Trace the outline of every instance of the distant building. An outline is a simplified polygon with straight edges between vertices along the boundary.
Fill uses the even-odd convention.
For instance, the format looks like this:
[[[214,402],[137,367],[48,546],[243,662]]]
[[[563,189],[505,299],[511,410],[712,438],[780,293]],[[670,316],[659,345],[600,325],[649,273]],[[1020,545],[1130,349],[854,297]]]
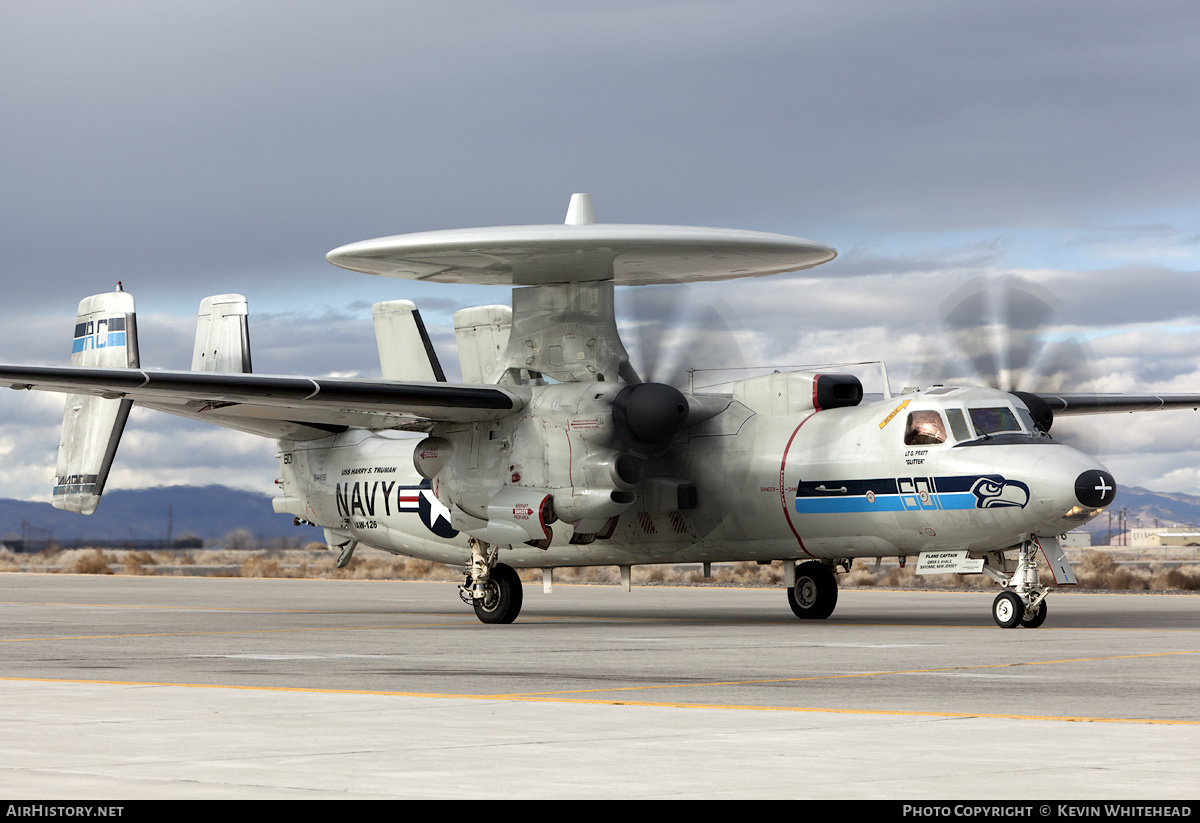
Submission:
[[[1153,546],[1200,546],[1200,531],[1194,526],[1181,527],[1137,528],[1129,530],[1130,545]]]
[[[1078,530],[1068,532],[1062,542],[1063,548],[1085,548],[1093,545],[1093,536],[1090,532]]]

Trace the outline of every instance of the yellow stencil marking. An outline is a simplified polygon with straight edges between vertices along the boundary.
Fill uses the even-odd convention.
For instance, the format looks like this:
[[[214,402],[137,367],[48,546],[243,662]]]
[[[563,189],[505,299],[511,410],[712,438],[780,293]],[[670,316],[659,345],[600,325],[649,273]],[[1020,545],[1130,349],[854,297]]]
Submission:
[[[898,406],[879,424],[879,428],[882,429],[901,411],[909,405],[910,400],[906,399]]]

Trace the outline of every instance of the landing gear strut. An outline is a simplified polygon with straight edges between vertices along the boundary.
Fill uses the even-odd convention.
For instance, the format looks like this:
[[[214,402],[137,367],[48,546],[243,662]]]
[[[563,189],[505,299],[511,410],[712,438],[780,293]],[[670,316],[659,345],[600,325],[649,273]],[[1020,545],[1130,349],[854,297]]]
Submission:
[[[511,624],[519,614],[523,600],[522,585],[516,571],[508,565],[496,562],[499,548],[471,537],[472,560],[467,568],[466,579],[460,587],[460,596],[463,601],[473,606],[477,617],[481,622],[493,624]]]
[[[806,561],[797,566],[795,572],[795,585],[787,589],[789,605],[796,616],[802,619],[824,619],[829,617],[836,607],[838,592],[836,578],[830,566],[817,561]]]
[[[1040,584],[1036,556],[1039,545],[1034,539],[1022,542],[1016,569],[1010,576],[985,565],[984,572],[1007,589],[1000,593],[993,602],[992,617],[1000,628],[1015,628],[1019,626],[1030,628],[1040,627],[1046,621],[1047,611],[1045,599],[1050,590]]]

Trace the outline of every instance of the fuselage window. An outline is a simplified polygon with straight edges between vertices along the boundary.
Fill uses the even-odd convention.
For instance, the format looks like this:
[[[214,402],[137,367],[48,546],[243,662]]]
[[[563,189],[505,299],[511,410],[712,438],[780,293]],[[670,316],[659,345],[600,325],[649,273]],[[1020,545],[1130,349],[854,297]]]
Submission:
[[[992,407],[990,408],[975,408],[969,409],[970,418],[977,434],[982,435],[1006,432],[1022,432],[1021,427],[1012,409],[1007,407]]]
[[[940,414],[936,411],[929,410],[911,412],[908,416],[904,439],[905,445],[932,445],[944,443],[947,438],[945,427]]]

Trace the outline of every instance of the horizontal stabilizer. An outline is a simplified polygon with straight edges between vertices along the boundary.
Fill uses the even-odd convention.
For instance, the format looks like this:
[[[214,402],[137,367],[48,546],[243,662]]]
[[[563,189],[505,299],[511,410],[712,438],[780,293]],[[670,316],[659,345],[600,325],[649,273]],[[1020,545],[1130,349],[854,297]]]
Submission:
[[[132,400],[71,393],[66,400],[51,503],[58,508],[85,514],[94,513],[101,496],[132,404]],[[135,368],[139,366],[134,300],[127,292],[119,291],[89,297],[80,302],[74,336],[71,359],[72,367],[93,368]]]

